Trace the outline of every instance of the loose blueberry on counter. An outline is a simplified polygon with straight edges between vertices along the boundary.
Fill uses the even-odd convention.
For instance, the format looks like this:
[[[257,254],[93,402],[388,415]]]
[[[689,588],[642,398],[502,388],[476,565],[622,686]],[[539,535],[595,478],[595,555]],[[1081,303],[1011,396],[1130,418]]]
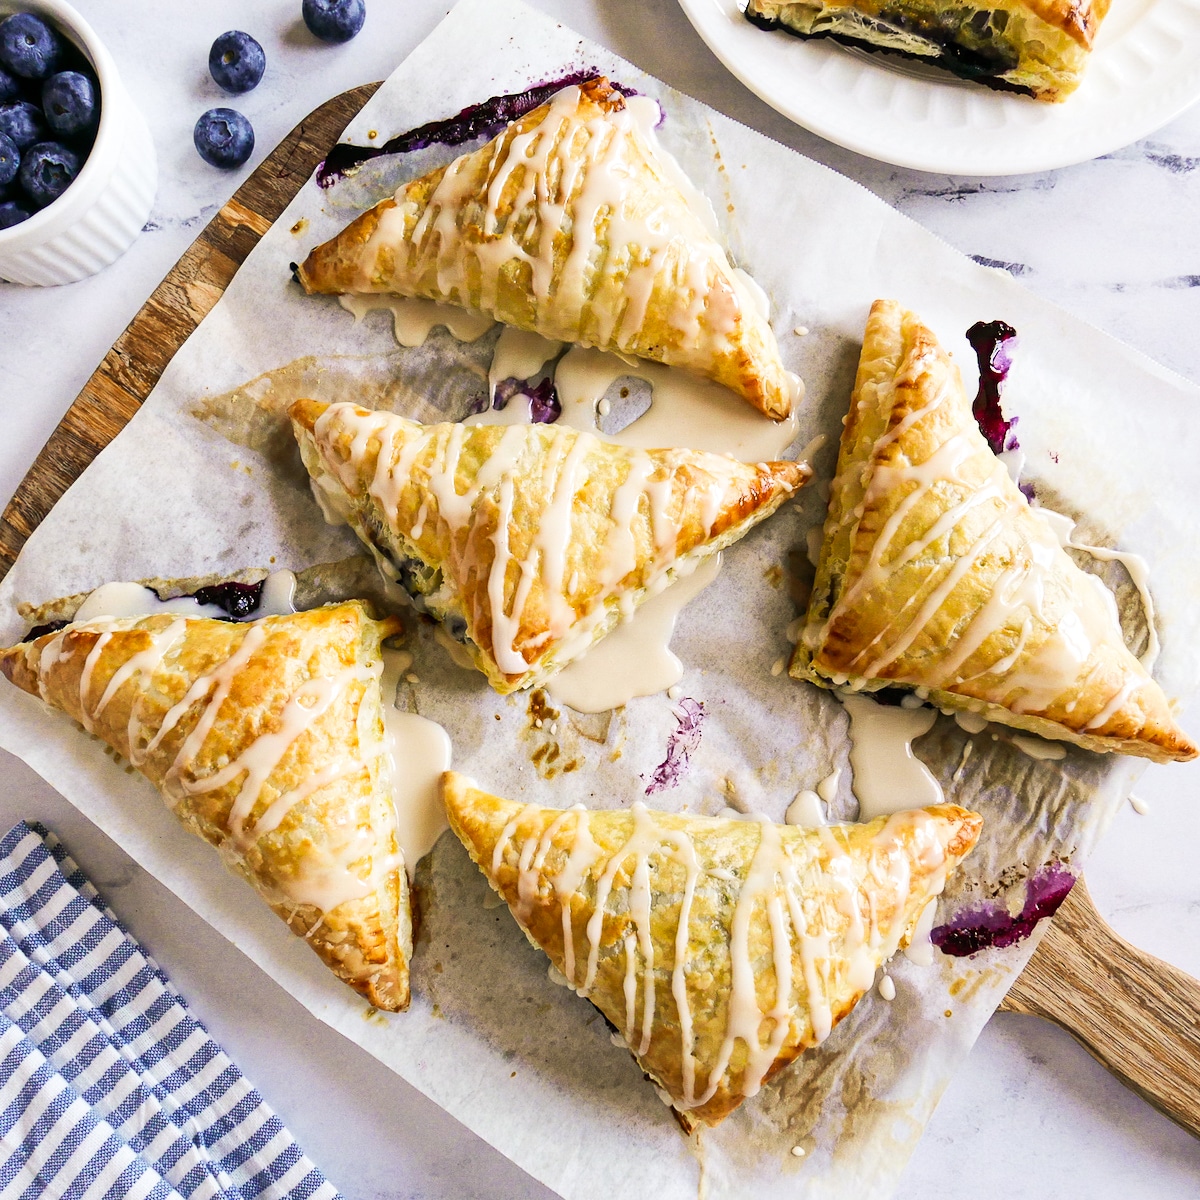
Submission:
[[[97,88],[92,79],[78,71],[65,71],[52,75],[43,85],[42,102],[45,118],[52,131],[59,136],[71,136],[80,134],[88,130],[96,123],[98,115]]]
[[[7,229],[28,219],[32,214],[28,206],[19,200],[11,200],[0,203],[0,230]]]
[[[31,13],[16,13],[0,22],[0,63],[17,75],[27,79],[43,79],[54,72],[63,51],[62,41],[57,33],[41,19]]]
[[[253,89],[262,80],[266,63],[263,48],[257,40],[242,31],[233,30],[222,34],[213,43],[209,53],[208,63],[210,74],[219,87],[230,93],[243,93]]]
[[[0,65],[0,102],[6,102],[18,98],[21,91],[21,86],[18,78],[6,69]]]
[[[0,132],[0,187],[5,187],[15,179],[19,171],[21,159],[19,150],[15,143],[6,135]],[[0,199],[6,199],[7,197],[0,195]]]
[[[302,14],[304,23],[312,34],[323,41],[338,43],[349,41],[360,31],[365,20],[365,0],[302,0]]]
[[[48,133],[43,114],[35,104],[26,100],[21,100],[0,105],[0,132],[11,138],[19,150],[23,150],[37,142],[45,139]]]
[[[203,114],[198,120],[194,129],[193,140],[199,155],[211,165],[225,169],[238,168],[248,160],[254,148],[254,133],[251,124],[245,116],[235,110],[227,108],[214,108]]]
[[[24,154],[20,170],[20,182],[25,192],[38,208],[43,208],[59,197],[77,176],[82,162],[79,155],[61,144],[53,142],[42,142],[35,145]]]

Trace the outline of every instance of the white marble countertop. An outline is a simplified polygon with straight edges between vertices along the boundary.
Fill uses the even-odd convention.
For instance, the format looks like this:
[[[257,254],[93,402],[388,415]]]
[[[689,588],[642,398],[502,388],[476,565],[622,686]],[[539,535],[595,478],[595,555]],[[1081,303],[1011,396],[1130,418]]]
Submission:
[[[0,285],[0,499],[7,499],[97,363],[152,290],[242,179],[310,109],[346,88],[383,77],[438,23],[450,0],[368,0],[368,22],[361,36],[343,47],[320,47],[303,31],[297,0],[226,0],[129,5],[121,0],[75,0],[112,52],[152,130],[160,163],[159,193],[147,231],[121,261],[94,279],[56,290]],[[1056,172],[989,181],[919,174],[864,160],[791,125],[729,77],[700,41],[672,0],[531,0],[534,4],[689,94],[856,180],[966,253],[1009,265],[1025,285],[1200,383],[1200,239],[1200,106],[1151,138],[1101,160]],[[549,1193],[368,1055],[319,1023],[16,759],[0,753],[0,830],[25,817],[53,827],[104,895],[349,1200],[373,1197],[549,1197]],[[1066,1033],[1035,1019],[1004,1015],[993,1019],[938,1109],[899,1189],[903,1200],[1041,1196],[1166,1200],[1200,1195],[1200,1144],[1114,1081]],[[1150,806],[1144,817],[1125,807],[1086,872],[1096,903],[1117,931],[1138,946],[1200,976],[1200,896],[1193,859],[1200,840],[1200,762],[1150,769],[1138,791]],[[235,102],[254,122],[258,145],[248,167],[228,175],[205,166],[193,151],[190,128],[201,111],[225,101],[206,73],[207,50],[215,35],[243,27],[263,42],[269,66],[260,88]],[[1184,723],[1200,736],[1200,711]]]

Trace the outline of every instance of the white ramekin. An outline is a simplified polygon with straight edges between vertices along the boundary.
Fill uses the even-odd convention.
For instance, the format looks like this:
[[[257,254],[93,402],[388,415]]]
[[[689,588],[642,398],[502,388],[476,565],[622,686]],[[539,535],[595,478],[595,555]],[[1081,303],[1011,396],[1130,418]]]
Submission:
[[[74,282],[99,272],[123,254],[144,226],[154,199],[157,180],[156,156],[148,127],[123,86],[113,60],[85,20],[64,0],[0,0],[0,19],[15,11],[30,11],[47,20],[79,48],[95,69],[100,88],[101,116],[94,145],[77,178],[57,200],[18,225],[0,231],[0,279],[22,284],[45,286]]]

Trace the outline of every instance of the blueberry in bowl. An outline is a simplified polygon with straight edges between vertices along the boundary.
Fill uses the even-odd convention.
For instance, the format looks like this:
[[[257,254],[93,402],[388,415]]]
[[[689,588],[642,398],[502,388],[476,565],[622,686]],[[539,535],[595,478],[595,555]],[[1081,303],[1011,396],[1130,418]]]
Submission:
[[[203,159],[211,165],[225,169],[233,169],[245,163],[252,153],[254,146],[254,133],[250,122],[245,116],[235,110],[221,107],[209,110],[201,116],[194,127],[193,138],[197,151]]]
[[[15,180],[20,169],[21,157],[19,149],[10,137],[0,132],[0,188],[5,188]],[[8,195],[0,195],[0,200],[9,199]]]
[[[14,74],[24,79],[41,80],[54,72],[63,56],[64,48],[63,40],[51,26],[33,13],[17,12],[0,21],[0,63]]]
[[[55,135],[66,137],[86,134],[96,124],[99,114],[99,105],[96,86],[91,77],[79,71],[69,70],[56,73],[48,78],[42,87],[42,110],[47,124]]]
[[[320,40],[337,43],[349,41],[361,30],[365,20],[365,0],[302,0],[302,16],[305,24],[311,33]]]
[[[7,229],[24,222],[32,215],[32,208],[28,203],[22,200],[9,199],[0,203],[0,230]]]
[[[210,74],[219,87],[228,92],[238,94],[252,90],[261,80],[265,70],[266,61],[263,49],[259,42],[248,34],[237,30],[231,30],[219,36],[213,43],[209,53],[208,64]]]
[[[39,107],[31,101],[23,99],[0,105],[0,132],[12,140],[19,150],[23,150],[37,142],[45,139],[48,131],[44,115]]]
[[[20,97],[22,89],[20,79],[4,67],[0,65],[0,103],[10,101]]]
[[[23,156],[19,173],[19,179],[23,190],[36,207],[44,208],[58,198],[75,179],[82,164],[79,155],[67,147],[57,142],[42,142],[34,145]]]

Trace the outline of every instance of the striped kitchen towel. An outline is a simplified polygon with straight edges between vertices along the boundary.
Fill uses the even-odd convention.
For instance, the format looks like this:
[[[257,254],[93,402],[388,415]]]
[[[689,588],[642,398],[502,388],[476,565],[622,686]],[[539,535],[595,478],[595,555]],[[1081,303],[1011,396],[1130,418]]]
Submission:
[[[337,1191],[305,1156],[281,1122],[191,1012],[161,969],[132,940],[52,834],[38,825],[21,823],[0,840],[0,1198],[66,1197],[72,1200],[206,1200],[223,1196],[245,1200],[339,1200]]]

